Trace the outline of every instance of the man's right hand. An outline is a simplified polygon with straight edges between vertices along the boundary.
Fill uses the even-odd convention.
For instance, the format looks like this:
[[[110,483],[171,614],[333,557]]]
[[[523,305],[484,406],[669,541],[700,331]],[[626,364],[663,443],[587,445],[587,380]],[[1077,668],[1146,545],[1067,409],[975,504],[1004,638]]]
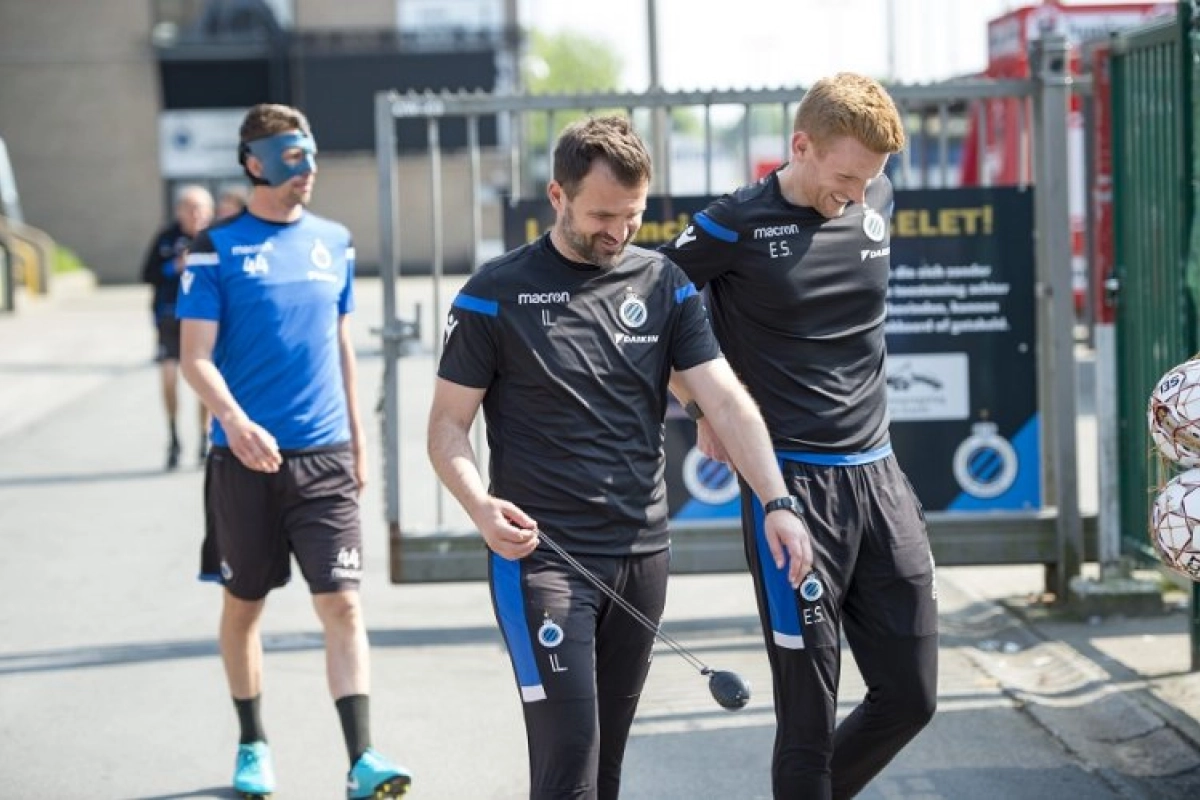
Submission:
[[[249,469],[266,473],[277,473],[282,463],[282,458],[276,440],[267,430],[244,416],[230,422],[221,421],[230,449],[243,465]]]
[[[535,550],[539,541],[536,521],[511,502],[489,496],[471,515],[474,522],[491,550],[505,559],[516,560],[523,558]]]

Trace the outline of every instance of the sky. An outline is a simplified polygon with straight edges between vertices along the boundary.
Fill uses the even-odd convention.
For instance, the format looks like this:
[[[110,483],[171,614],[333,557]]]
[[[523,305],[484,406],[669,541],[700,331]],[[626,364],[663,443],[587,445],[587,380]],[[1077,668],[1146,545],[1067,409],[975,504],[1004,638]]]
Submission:
[[[1009,0],[740,0],[720,4],[706,0],[657,0],[659,80],[665,90],[773,88],[809,85],[823,75],[845,70],[861,72],[883,80],[915,83],[940,80],[982,71],[987,64],[987,21],[1010,10],[1038,3]],[[650,85],[646,0],[518,0],[522,25],[550,33],[568,29],[609,43],[625,61],[622,90],[639,91]],[[1105,0],[1093,0],[1093,4],[1110,4]]]

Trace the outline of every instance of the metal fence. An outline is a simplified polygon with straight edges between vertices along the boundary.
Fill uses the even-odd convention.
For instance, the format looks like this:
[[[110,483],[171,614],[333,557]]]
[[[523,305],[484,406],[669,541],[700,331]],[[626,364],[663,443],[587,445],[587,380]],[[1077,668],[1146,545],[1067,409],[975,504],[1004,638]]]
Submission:
[[[1119,490],[1122,552],[1153,562],[1154,557],[1147,538],[1150,492],[1171,476],[1162,474],[1162,461],[1152,456],[1146,421],[1146,402],[1159,377],[1171,367],[1189,358],[1197,349],[1196,310],[1197,269],[1200,264],[1200,202],[1200,143],[1196,115],[1200,107],[1200,62],[1200,34],[1194,29],[1195,13],[1191,3],[1179,3],[1177,18],[1163,21],[1114,37],[1111,49],[1114,184],[1116,325],[1115,334],[1118,381]],[[1190,644],[1192,669],[1200,669],[1200,584],[1193,584],[1191,594]]]
[[[448,580],[483,576],[482,541],[449,506],[424,459],[425,384],[431,384],[440,348],[440,322],[460,278],[446,272],[445,161],[449,157],[439,142],[443,120],[466,120],[465,153],[468,206],[453,208],[453,215],[467,218],[471,262],[477,265],[484,255],[484,218],[501,203],[524,196],[548,170],[547,142],[575,115],[606,110],[624,111],[649,144],[657,166],[653,193],[670,195],[689,179],[704,193],[722,193],[754,176],[763,139],[755,125],[777,118],[775,160],[787,158],[791,111],[804,93],[801,87],[775,90],[549,96],[379,93],[376,97],[376,143],[384,297],[382,422],[384,430],[384,488],[393,581]],[[934,553],[943,564],[1046,563],[1062,593],[1084,557],[1084,525],[1095,521],[1080,518],[1077,489],[1070,225],[1067,208],[1067,120],[1073,84],[1067,74],[1066,43],[1052,36],[1041,45],[1030,80],[968,80],[888,88],[904,114],[911,144],[889,168],[897,189],[953,186],[968,113],[979,103],[1013,97],[1032,110],[1030,147],[1035,167],[1038,284],[1050,291],[1039,292],[1038,375],[1045,460],[1043,508],[1026,512],[930,513],[929,526]],[[429,265],[432,313],[425,319],[402,319],[397,312],[404,276],[399,219],[414,207],[426,208],[433,243]],[[673,524],[675,571],[718,571],[744,568],[740,533],[731,525]],[[416,169],[429,176],[425,187],[402,184],[399,175],[414,176],[414,164],[397,156],[397,123],[424,122],[429,147]],[[702,156],[683,174],[676,167],[681,126],[690,126],[692,140],[702,143]],[[496,117],[503,144],[495,152],[479,147],[479,119]],[[485,186],[484,163],[505,176],[500,187]],[[729,166],[731,155],[741,168],[731,181],[718,175],[718,165]],[[985,125],[976,129],[978,159],[986,159]],[[732,133],[717,122],[732,117],[738,121]]]
[[[1191,114],[1192,71],[1188,27],[1183,19],[1166,21],[1119,36],[1114,42],[1111,65],[1113,109],[1114,165],[1114,202],[1117,296],[1117,351],[1119,382],[1118,410],[1121,460],[1120,503],[1124,550],[1150,556],[1146,534],[1149,503],[1148,488],[1161,482],[1147,433],[1145,404],[1156,382],[1167,369],[1186,359],[1196,349],[1191,304],[1184,283],[1193,210],[1194,148]]]

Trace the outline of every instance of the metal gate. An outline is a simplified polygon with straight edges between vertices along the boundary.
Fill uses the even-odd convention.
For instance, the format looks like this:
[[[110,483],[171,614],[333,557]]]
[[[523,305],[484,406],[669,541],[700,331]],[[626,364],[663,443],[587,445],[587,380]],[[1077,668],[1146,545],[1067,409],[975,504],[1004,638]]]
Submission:
[[[613,109],[628,114],[649,145],[657,169],[652,193],[671,195],[683,177],[670,168],[673,111],[696,108],[703,130],[704,159],[688,177],[703,174],[703,191],[713,193],[715,153],[722,147],[736,149],[745,166],[737,182],[719,186],[723,192],[753,176],[751,143],[754,114],[775,108],[785,122],[778,144],[779,161],[788,155],[790,111],[804,93],[796,88],[754,91],[538,96],[379,93],[376,98],[376,137],[384,298],[384,379],[382,403],[385,497],[393,581],[450,580],[484,576],[483,542],[439,485],[425,458],[424,433],[430,390],[440,349],[440,323],[461,278],[446,274],[447,218],[469,225],[471,264],[479,264],[486,220],[503,201],[520,199],[548,168],[547,142],[575,115]],[[1044,507],[1026,512],[930,513],[929,526],[934,553],[942,564],[1039,563],[1053,567],[1061,597],[1084,557],[1083,527],[1077,493],[1070,226],[1067,205],[1067,120],[1071,90],[1064,39],[1052,35],[1040,44],[1033,80],[971,80],[889,88],[905,117],[911,145],[902,153],[893,179],[898,189],[926,187],[947,180],[952,131],[976,103],[1013,97],[1032,110],[1031,149],[1035,166],[1036,210],[1038,284],[1050,290],[1039,292],[1038,373],[1044,456]],[[744,568],[740,535],[735,525],[674,524],[674,571],[730,571]],[[401,265],[401,212],[429,201],[425,223],[404,219],[408,229],[428,237],[431,312],[406,321],[397,315],[400,295],[413,296]],[[399,123],[424,126],[428,152],[418,158],[398,156],[395,133]],[[715,142],[713,119],[729,107],[741,112],[741,142]],[[446,153],[440,145],[441,126],[450,121],[466,127],[466,152]],[[479,147],[480,119],[495,117],[504,144],[491,152]],[[463,203],[446,204],[446,172],[454,172],[467,183]],[[483,173],[507,176],[499,192],[484,186]],[[979,159],[987,157],[980,126]],[[476,437],[477,453],[482,457],[482,436]]]

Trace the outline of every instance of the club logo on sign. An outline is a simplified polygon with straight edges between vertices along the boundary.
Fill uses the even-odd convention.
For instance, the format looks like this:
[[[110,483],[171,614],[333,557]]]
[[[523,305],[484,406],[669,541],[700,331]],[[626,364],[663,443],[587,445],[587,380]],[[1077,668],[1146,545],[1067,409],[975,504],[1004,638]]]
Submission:
[[[693,447],[685,456],[681,469],[681,476],[688,493],[697,500],[708,505],[719,506],[728,503],[737,498],[740,492],[736,472],[726,464],[708,457],[697,447]]]
[[[998,426],[992,421],[979,421],[972,426],[972,434],[961,443],[954,454],[953,467],[954,476],[963,490],[974,497],[988,499],[1000,496],[1012,486],[1018,474],[1018,458],[1012,445],[998,433]]]

